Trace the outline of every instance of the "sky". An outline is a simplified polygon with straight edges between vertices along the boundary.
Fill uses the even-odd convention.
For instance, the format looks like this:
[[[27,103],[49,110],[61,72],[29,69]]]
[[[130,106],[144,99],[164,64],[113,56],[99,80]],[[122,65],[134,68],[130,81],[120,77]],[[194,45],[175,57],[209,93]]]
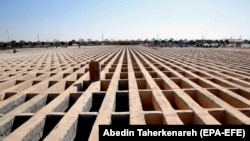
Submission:
[[[152,38],[159,39],[168,39],[172,38],[176,40],[185,39],[191,40],[200,39],[222,39],[235,38],[250,39],[250,7],[250,0],[0,0],[0,41],[14,40],[18,41],[22,40],[27,41],[50,41],[57,40],[64,41],[84,39],[85,40],[89,39],[102,41],[102,39],[115,40],[135,40],[139,39],[144,40],[146,39],[151,40]]]

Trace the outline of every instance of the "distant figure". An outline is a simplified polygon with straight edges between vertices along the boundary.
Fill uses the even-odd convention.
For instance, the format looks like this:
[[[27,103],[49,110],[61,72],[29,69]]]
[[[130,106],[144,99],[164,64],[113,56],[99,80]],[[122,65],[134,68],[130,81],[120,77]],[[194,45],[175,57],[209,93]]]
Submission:
[[[16,53],[16,49],[13,49],[13,53]]]
[[[79,43],[79,47],[80,49],[80,45]]]

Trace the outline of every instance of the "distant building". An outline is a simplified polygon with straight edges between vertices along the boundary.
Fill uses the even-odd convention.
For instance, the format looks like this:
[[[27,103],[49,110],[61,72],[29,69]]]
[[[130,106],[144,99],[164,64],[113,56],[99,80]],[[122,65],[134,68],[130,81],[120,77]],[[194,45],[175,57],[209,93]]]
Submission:
[[[229,45],[230,43],[232,47],[241,47],[241,45],[243,41],[242,39],[229,39]]]

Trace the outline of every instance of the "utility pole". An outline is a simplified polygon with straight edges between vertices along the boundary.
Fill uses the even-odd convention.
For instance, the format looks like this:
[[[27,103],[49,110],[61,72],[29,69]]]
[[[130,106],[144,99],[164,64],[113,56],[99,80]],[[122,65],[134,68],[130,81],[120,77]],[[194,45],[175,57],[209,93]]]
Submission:
[[[6,32],[7,30],[7,35],[8,41],[9,43],[9,33],[7,28]]]
[[[103,28],[102,30],[102,43],[103,41]]]
[[[204,43],[204,37],[202,33],[202,46]]]
[[[175,30],[175,37],[176,39],[174,40],[177,40],[177,30]]]
[[[58,39],[58,41],[60,41],[59,36],[59,29],[57,29]]]
[[[39,34],[37,34],[38,40],[39,43]]]
[[[141,31],[141,39],[143,42],[143,28]]]

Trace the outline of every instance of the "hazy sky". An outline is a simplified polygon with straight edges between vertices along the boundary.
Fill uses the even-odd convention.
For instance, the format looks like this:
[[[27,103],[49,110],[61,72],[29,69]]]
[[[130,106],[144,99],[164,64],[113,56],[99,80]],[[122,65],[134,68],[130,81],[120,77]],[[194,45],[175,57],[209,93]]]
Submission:
[[[74,39],[77,40],[82,38],[86,41],[89,37],[93,40],[101,40],[103,35],[104,39],[114,40],[147,39],[151,40],[153,38],[165,39],[173,38],[176,39],[201,39],[203,34],[205,38],[216,39],[231,38],[229,37],[237,38],[250,39],[250,0],[0,0],[0,41],[7,41],[9,33],[9,39],[30,41],[34,41],[38,40],[38,34],[40,41],[52,41],[55,39],[66,41]]]

